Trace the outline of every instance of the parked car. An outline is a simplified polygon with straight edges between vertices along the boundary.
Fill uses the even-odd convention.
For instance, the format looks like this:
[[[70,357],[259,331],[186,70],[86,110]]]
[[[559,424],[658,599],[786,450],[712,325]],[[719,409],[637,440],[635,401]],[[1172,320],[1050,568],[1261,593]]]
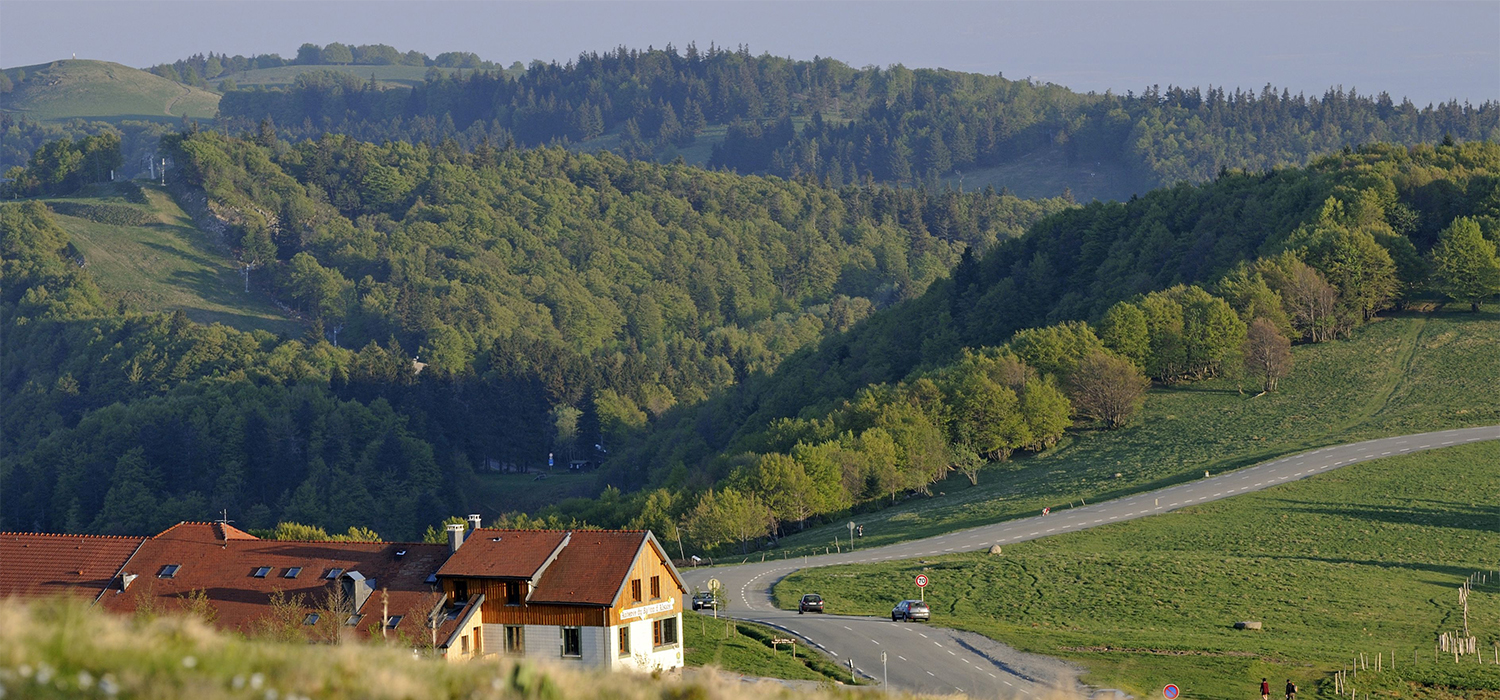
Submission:
[[[824,602],[820,595],[816,594],[805,594],[802,598],[799,604],[799,614],[810,612],[815,612],[820,613],[824,612]]]
[[[891,613],[891,621],[928,621],[930,617],[930,608],[925,602],[918,600],[903,600],[894,607]]]
[[[694,595],[692,599],[692,610],[698,610],[708,608],[717,608],[718,602],[712,592],[699,592]]]

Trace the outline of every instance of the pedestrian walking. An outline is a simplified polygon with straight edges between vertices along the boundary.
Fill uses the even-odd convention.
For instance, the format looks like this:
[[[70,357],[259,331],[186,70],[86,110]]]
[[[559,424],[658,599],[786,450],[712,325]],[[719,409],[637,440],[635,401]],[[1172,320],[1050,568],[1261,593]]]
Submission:
[[[1262,700],[1270,700],[1270,687],[1268,681],[1268,679],[1263,677],[1260,685],[1260,689]]]
[[[863,524],[857,526],[857,537],[862,538],[863,534]]]
[[[1285,688],[1286,700],[1296,700],[1297,687],[1288,677]]]
[[[1041,513],[1045,516],[1049,514],[1050,512],[1050,507],[1044,507]]]

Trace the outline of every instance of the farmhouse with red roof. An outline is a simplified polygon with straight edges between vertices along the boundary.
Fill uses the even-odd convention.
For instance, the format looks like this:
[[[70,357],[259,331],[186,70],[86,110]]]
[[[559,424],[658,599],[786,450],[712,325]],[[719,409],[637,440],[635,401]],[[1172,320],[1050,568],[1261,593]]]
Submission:
[[[191,608],[201,610],[220,628],[247,633],[299,634],[313,641],[376,637],[432,650],[451,661],[505,654],[606,668],[673,669],[683,665],[680,618],[685,587],[659,542],[647,531],[532,531],[481,529],[478,516],[470,516],[470,525],[449,525],[447,544],[364,542],[317,542],[264,540],[224,523],[183,522],[153,537],[114,537],[0,532],[0,597],[80,596],[116,613]]]

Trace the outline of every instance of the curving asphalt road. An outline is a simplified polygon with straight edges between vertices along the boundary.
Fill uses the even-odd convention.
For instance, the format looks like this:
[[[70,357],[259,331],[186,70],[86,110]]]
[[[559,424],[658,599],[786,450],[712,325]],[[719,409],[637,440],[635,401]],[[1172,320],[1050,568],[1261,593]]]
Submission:
[[[1025,698],[1045,695],[1078,696],[1077,668],[1051,657],[1023,653],[979,635],[920,624],[893,623],[887,618],[802,614],[776,609],[771,597],[771,587],[787,574],[802,568],[903,559],[988,548],[1143,517],[1266,488],[1363,461],[1480,441],[1500,439],[1500,426],[1488,426],[1378,439],[1319,449],[1155,491],[1030,518],[1001,522],[933,537],[847,553],[683,571],[688,586],[706,589],[708,580],[718,578],[728,597],[720,615],[758,622],[780,628],[832,655],[843,665],[852,660],[858,673],[879,683],[887,674],[891,688],[933,694],[965,693],[971,697]]]

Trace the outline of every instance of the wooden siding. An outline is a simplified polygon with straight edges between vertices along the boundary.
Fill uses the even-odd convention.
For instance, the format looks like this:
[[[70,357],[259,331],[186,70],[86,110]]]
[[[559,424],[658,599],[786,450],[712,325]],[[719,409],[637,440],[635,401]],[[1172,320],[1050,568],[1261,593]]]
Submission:
[[[485,624],[584,626],[604,626],[606,618],[603,609],[581,606],[523,604],[519,606],[505,605],[505,581],[489,579],[469,579],[470,596],[478,592],[484,593],[485,597],[481,612]]]
[[[627,579],[623,583],[622,590],[608,614],[608,625],[620,625],[622,611],[670,601],[671,608],[654,611],[643,619],[656,619],[682,612],[682,590],[678,587],[661,554],[647,542],[643,542],[639,556]],[[654,576],[659,577],[661,597],[652,599],[650,579]],[[638,602],[633,599],[631,580],[640,579],[642,600]],[[642,619],[638,616],[630,619]]]

